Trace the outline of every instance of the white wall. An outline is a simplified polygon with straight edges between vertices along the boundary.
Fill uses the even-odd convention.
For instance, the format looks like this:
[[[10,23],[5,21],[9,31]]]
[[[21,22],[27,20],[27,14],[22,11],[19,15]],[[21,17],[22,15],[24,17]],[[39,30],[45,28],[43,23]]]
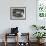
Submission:
[[[32,24],[36,24],[36,0],[34,1],[35,0],[30,1],[32,0],[18,0],[20,1],[16,0],[7,0],[9,1],[5,0],[3,1],[1,0],[0,1],[0,31],[1,29],[0,33],[5,32],[3,30],[7,28],[15,27],[18,26],[19,27],[19,31],[22,32],[28,32],[32,30],[29,30],[29,29]],[[26,20],[10,20],[10,7],[26,7]]]
[[[36,24],[36,0],[0,0],[0,34],[4,33],[7,29],[11,28],[12,27],[17,27],[15,26],[19,27],[19,31],[22,32],[30,32],[31,37],[32,36],[32,32],[33,32],[31,28],[32,23],[33,24]],[[10,20],[10,7],[26,7],[26,20]],[[6,31],[8,32],[10,30]]]

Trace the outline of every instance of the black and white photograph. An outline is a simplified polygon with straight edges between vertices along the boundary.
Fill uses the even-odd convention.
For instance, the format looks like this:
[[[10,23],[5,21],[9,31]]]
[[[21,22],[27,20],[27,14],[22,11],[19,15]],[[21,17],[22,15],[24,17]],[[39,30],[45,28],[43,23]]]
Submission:
[[[26,8],[24,7],[11,7],[10,10],[10,19],[13,20],[25,20],[26,18]]]

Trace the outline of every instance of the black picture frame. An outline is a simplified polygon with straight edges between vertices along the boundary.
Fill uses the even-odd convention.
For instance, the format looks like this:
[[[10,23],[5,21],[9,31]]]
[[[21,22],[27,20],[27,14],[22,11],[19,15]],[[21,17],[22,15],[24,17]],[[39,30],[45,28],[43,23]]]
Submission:
[[[10,7],[10,20],[26,20],[26,7]]]

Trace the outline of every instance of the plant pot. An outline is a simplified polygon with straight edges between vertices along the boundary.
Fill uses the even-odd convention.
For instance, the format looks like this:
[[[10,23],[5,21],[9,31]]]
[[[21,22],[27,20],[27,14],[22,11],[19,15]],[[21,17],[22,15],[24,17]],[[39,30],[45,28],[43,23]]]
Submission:
[[[44,40],[46,39],[40,39],[40,43],[44,43]]]
[[[43,43],[45,39],[39,39],[36,41],[40,44]]]

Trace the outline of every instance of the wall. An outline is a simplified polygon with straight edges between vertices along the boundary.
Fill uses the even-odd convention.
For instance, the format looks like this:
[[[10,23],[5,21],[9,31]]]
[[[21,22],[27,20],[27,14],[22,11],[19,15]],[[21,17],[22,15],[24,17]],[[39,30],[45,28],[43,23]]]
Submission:
[[[4,34],[2,33],[6,32],[10,31],[9,32],[11,31],[8,29],[12,27],[17,27],[15,26],[19,27],[19,31],[22,32],[30,32],[30,36],[32,37],[32,33],[35,31],[32,31],[31,26],[32,24],[36,24],[36,0],[0,0],[0,34]],[[26,20],[10,20],[10,7],[26,7]]]

